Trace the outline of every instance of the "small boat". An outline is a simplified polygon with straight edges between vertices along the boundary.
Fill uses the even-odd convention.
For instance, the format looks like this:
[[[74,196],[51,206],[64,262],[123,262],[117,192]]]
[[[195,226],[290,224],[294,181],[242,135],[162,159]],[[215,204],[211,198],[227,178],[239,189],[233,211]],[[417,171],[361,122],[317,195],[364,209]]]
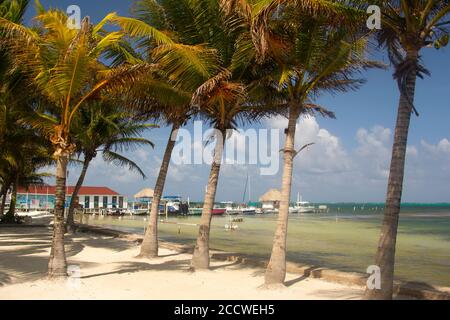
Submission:
[[[147,215],[149,213],[149,209],[143,208],[138,208],[130,210],[132,216],[133,215]]]
[[[241,212],[232,206],[234,203],[230,201],[226,201],[228,202],[220,202],[221,206],[224,206],[226,210],[226,214],[229,215],[237,215]]]
[[[310,205],[309,202],[301,201],[297,201],[294,207],[289,207],[289,213],[311,213],[315,212],[316,208],[315,207]]]
[[[289,213],[312,213],[316,211],[316,209],[314,206],[310,205],[310,203],[306,201],[302,201],[302,196],[301,198],[300,193],[298,193],[297,201],[294,207],[289,207]]]
[[[203,208],[199,208],[195,207],[196,208],[189,208],[189,215],[191,215],[198,216],[202,214]]]
[[[226,209],[224,208],[215,208],[213,209],[212,210],[212,215],[222,215],[226,213]]]
[[[256,214],[256,208],[254,207],[242,207],[244,208],[240,208],[240,211],[242,215],[252,215]]]
[[[189,208],[189,215],[199,216],[202,215],[203,209],[204,208]],[[224,208],[215,208],[213,209],[212,210],[212,215],[222,215],[226,213],[226,209]]]

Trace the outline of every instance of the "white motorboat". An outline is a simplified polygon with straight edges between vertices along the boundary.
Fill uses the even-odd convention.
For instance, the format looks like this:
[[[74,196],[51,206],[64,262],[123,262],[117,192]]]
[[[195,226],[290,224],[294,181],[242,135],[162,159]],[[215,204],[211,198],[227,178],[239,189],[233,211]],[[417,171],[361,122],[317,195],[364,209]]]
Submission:
[[[316,208],[313,206],[309,204],[311,203],[304,201],[298,201],[300,202],[296,202],[294,209],[296,213],[314,213]]]
[[[310,203],[306,201],[302,201],[300,194],[298,194],[298,198],[297,201],[293,207],[289,207],[289,213],[312,213],[316,211],[316,210],[315,206],[310,205]]]

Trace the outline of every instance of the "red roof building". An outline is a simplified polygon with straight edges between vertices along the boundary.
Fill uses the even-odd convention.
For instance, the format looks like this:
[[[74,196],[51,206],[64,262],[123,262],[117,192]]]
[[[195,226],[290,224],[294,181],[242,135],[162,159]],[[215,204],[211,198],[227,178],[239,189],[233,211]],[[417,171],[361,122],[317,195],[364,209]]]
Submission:
[[[113,190],[107,187],[82,186],[78,194],[80,195],[100,195],[119,196],[120,194]],[[41,195],[51,194],[55,194],[56,188],[55,186],[45,185],[41,185],[37,186],[33,185],[27,188],[21,187],[18,188],[18,194],[24,194],[29,193]],[[75,187],[73,186],[66,186],[66,193],[68,196],[72,194]]]
[[[107,187],[86,186],[82,186],[78,194],[78,205],[85,209],[91,209],[95,210],[115,208],[127,208],[127,198],[115,191]],[[37,209],[41,208],[48,209],[53,209],[55,202],[55,197],[56,187],[48,185],[32,185],[27,188],[19,187],[17,192],[18,204],[21,208],[31,209],[29,208]],[[70,202],[72,194],[74,190],[74,186],[66,186],[66,208]]]

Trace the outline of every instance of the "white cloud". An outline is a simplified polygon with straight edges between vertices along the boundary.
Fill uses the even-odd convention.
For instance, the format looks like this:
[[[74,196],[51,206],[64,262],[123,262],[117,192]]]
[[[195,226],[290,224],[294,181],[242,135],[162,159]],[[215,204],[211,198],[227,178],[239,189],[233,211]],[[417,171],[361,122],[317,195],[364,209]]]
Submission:
[[[309,173],[333,173],[344,172],[350,170],[352,161],[345,150],[339,138],[330,133],[328,130],[321,128],[314,117],[302,117],[299,121],[296,132],[295,143],[297,151],[303,146],[310,143],[315,144],[303,150],[297,157],[295,161],[301,169]],[[287,119],[283,117],[277,117],[267,123],[273,128],[284,130],[287,126]],[[283,146],[285,134],[280,134]]]
[[[358,158],[359,170],[365,174],[369,179],[387,179],[389,173],[390,145],[391,130],[380,126],[375,126],[369,130],[362,128],[358,129],[356,135],[356,139],[358,143],[358,147],[356,148],[355,153]]]
[[[433,155],[439,156],[440,155],[450,155],[450,142],[448,139],[444,138],[445,139],[440,140],[436,145],[430,144],[424,140],[421,141],[421,145],[423,146],[425,150]]]
[[[298,190],[305,194],[323,200],[352,201],[359,199],[369,201],[382,201],[385,195],[390,163],[392,143],[392,130],[378,125],[368,128],[361,128],[356,131],[355,136],[356,147],[346,148],[338,137],[328,130],[321,128],[314,117],[300,119],[296,136],[296,148],[306,143],[315,142],[316,144],[303,152],[295,162],[293,186],[293,196]],[[435,192],[431,180],[442,180],[450,176],[450,164],[448,160],[450,155],[450,143],[447,138],[443,138],[435,145],[422,141],[419,146],[413,145],[407,145],[407,158],[405,172],[405,186],[404,199],[420,201],[419,195],[436,199],[436,197],[446,198],[442,191]],[[287,125],[287,119],[279,117],[266,123],[272,127],[284,129]]]

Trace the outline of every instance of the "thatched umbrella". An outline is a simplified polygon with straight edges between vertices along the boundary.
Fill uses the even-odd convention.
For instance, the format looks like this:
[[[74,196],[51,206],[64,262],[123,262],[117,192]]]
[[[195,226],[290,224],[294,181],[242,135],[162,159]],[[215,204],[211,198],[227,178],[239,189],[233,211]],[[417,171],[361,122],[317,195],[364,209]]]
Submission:
[[[270,189],[270,190],[265,193],[265,194],[261,196],[259,200],[262,202],[279,202],[281,199],[281,192],[277,189]]]
[[[154,194],[154,190],[150,188],[146,188],[144,189],[143,189],[136,194],[135,193],[134,198],[153,198]]]

